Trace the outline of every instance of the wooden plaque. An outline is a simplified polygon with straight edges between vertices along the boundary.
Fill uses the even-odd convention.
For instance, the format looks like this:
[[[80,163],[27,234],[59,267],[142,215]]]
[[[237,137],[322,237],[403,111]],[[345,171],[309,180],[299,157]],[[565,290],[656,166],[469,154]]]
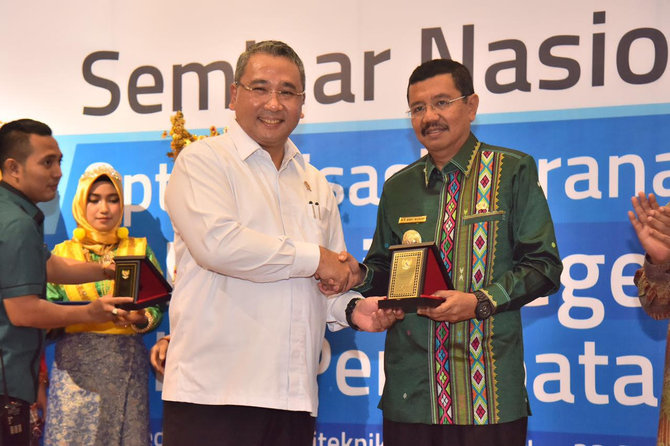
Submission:
[[[435,244],[430,242],[404,245],[394,245],[389,248],[392,253],[388,294],[387,298],[379,301],[379,308],[400,308],[407,312],[415,312],[417,308],[422,306],[433,307],[439,306],[445,299],[431,295],[438,290],[449,290],[454,288]]]
[[[165,302],[170,299],[172,288],[160,272],[149,260],[146,256],[118,256],[113,259],[116,265],[114,291],[113,296],[126,297],[132,297],[134,301],[128,304],[119,305],[120,308],[127,310],[133,310],[143,308]]]

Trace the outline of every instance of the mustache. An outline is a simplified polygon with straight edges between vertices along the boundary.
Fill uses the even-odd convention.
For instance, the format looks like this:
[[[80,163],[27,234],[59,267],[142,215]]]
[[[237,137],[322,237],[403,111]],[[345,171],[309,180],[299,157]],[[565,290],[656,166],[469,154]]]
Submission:
[[[422,135],[426,136],[426,133],[434,129],[448,131],[450,127],[446,124],[442,123],[429,123],[431,124],[424,125],[421,130]]]

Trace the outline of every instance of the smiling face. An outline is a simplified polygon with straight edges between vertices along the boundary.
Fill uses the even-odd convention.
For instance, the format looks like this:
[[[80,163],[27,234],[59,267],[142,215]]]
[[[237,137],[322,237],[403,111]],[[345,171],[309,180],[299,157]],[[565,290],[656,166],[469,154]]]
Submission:
[[[11,177],[11,184],[23,193],[34,203],[50,201],[55,198],[59,182],[62,175],[61,168],[62,154],[56,141],[52,136],[43,136],[31,133],[29,140],[32,150],[23,163],[10,159],[5,162],[8,167],[7,176]]]
[[[284,145],[302,116],[302,108],[304,101],[304,96],[296,96],[292,98],[280,99],[276,93],[271,93],[267,98],[261,98],[241,85],[254,89],[259,87],[269,90],[286,90],[296,92],[301,92],[305,89],[302,84],[299,69],[292,61],[285,57],[271,55],[263,53],[256,53],[250,57],[245,70],[240,79],[240,85],[231,84],[231,94],[230,109],[235,111],[237,121],[243,130],[264,149],[272,155],[283,155]]]
[[[413,128],[418,139],[428,151],[437,167],[442,168],[460,149],[469,137],[471,123],[475,118],[478,106],[478,96],[473,94],[463,99],[455,101],[441,110],[436,109],[433,104],[457,98],[464,94],[455,86],[452,74],[440,74],[409,86],[408,94],[410,110],[422,104],[426,107],[425,113],[411,119]]]
[[[119,195],[111,182],[107,180],[102,180],[95,183],[91,186],[87,200],[86,209],[86,220],[96,231],[103,232],[107,232],[111,231],[115,228],[121,217],[121,211],[122,209]]]

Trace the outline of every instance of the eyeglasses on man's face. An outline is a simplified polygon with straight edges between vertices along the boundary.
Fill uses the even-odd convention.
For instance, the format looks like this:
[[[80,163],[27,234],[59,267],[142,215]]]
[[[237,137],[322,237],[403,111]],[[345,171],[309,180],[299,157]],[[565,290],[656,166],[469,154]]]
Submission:
[[[407,112],[408,116],[413,119],[418,119],[424,116],[428,108],[431,107],[435,112],[439,112],[443,111],[447,109],[454,103],[462,99],[467,98],[470,94],[451,99],[437,99],[432,102],[428,104],[417,104],[412,106]]]
[[[253,86],[249,86],[239,82],[235,82],[235,85],[239,86],[251,93],[253,98],[260,101],[269,101],[272,95],[275,93],[279,102],[286,103],[294,102],[305,95],[305,91],[299,92],[291,88],[279,89],[271,89],[261,85]]]

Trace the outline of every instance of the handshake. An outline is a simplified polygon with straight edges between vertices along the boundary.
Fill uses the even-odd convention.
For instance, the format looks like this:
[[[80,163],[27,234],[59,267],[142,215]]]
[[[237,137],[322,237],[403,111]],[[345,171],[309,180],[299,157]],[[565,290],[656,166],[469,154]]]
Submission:
[[[345,292],[362,283],[365,274],[358,262],[350,253],[343,251],[339,254],[324,247],[320,246],[320,258],[318,267],[314,276],[318,280],[320,280],[319,287],[322,293],[326,295],[332,295]]]

